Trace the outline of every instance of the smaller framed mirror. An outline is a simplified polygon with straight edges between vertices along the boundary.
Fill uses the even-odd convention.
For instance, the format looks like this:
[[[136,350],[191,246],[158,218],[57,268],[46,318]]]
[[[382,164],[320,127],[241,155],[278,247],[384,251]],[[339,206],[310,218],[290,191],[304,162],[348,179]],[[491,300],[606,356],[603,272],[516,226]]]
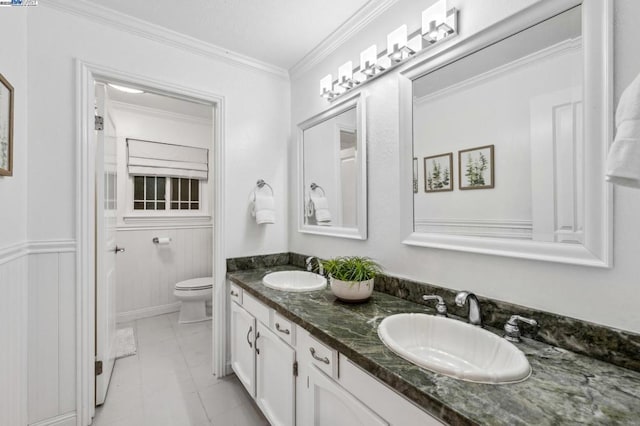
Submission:
[[[358,94],[299,124],[299,152],[298,169],[299,203],[298,210],[299,232],[363,240],[367,238],[367,187],[365,109],[362,93]]]

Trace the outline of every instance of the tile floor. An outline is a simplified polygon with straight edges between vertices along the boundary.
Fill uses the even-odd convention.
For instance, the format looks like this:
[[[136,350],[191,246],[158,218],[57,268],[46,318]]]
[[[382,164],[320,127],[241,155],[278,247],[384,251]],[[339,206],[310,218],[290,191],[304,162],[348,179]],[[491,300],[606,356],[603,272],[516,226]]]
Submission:
[[[93,425],[98,426],[243,426],[268,425],[267,421],[234,375],[220,379],[211,375],[211,321],[180,325],[177,321],[178,314],[174,313],[139,320],[132,323],[119,324],[119,327],[134,327],[138,350],[136,355],[118,359],[115,365],[105,404],[97,409]]]

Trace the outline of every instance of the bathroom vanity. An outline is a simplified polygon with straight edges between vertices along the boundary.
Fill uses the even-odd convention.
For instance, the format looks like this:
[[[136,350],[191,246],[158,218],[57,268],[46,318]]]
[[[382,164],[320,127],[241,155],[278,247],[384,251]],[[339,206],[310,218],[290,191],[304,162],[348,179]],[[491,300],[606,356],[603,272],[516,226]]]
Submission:
[[[228,288],[231,299],[231,353],[233,369],[272,424],[354,424],[373,425],[448,424],[461,425],[484,424],[526,425],[537,424],[634,424],[640,416],[640,373],[610,364],[526,338],[515,345],[525,353],[532,368],[532,375],[524,382],[502,385],[469,383],[422,369],[396,355],[384,346],[377,334],[377,326],[385,317],[398,313],[436,313],[431,308],[376,291],[368,303],[353,305],[338,302],[329,290],[302,293],[286,292],[268,288],[261,283],[267,272],[297,269],[289,264],[272,267],[232,272],[228,274]]]

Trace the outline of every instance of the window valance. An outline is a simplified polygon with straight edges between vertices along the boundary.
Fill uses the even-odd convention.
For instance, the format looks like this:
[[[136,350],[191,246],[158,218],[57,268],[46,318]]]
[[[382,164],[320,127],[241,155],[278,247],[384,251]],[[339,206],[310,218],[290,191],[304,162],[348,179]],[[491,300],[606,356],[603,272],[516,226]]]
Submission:
[[[163,176],[187,178],[204,180],[208,180],[208,149],[133,139],[127,139],[127,156],[128,174],[133,175]]]

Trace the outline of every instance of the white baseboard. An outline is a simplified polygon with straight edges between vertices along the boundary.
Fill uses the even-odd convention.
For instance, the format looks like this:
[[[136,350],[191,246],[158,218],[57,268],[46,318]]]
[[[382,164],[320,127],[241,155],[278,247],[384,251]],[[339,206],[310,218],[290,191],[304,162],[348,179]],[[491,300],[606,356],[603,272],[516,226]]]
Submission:
[[[69,413],[58,416],[48,419],[42,420],[38,422],[34,423],[30,423],[29,426],[76,426],[77,422],[76,416],[76,412]]]
[[[144,308],[131,311],[123,312],[116,314],[116,323],[128,322],[140,319],[169,313],[176,312],[180,310],[180,302],[177,302],[169,304]]]

